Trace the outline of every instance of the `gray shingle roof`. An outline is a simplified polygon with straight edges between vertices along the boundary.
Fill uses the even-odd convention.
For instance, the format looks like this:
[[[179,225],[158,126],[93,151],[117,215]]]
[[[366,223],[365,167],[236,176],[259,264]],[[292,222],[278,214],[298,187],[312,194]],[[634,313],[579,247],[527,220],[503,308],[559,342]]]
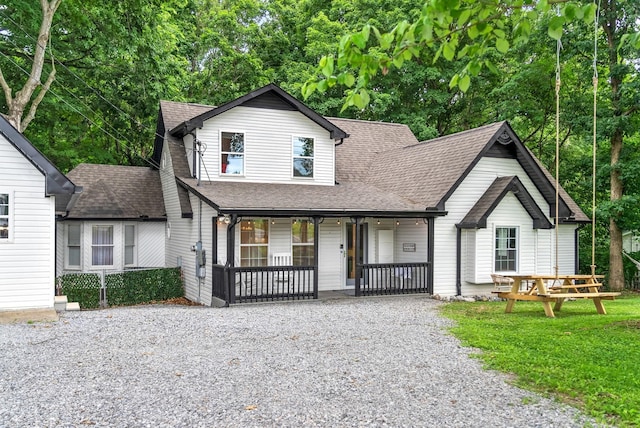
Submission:
[[[208,111],[215,109],[217,107],[202,104],[188,103],[160,100],[160,108],[166,131],[168,131],[185,121],[193,118]]]
[[[454,185],[464,174],[498,130],[504,123],[500,122],[470,130],[438,138],[389,152],[378,154],[371,162],[367,181],[388,192],[392,192],[421,204],[425,207],[436,207]]]
[[[487,219],[508,192],[512,191],[523,207],[528,213],[533,221],[533,227],[547,229],[552,228],[552,225],[523,185],[517,176],[505,176],[496,178],[494,181],[458,225],[461,228],[486,228]]]
[[[88,164],[80,164],[68,173],[69,177],[83,186],[83,192],[78,199],[66,218],[71,219],[139,219],[162,220],[166,218],[159,172],[153,168],[129,166]]]
[[[196,179],[179,179],[193,192],[203,196],[215,203],[223,213],[232,211],[249,210],[272,212],[291,210],[306,212],[317,211],[330,211],[335,213],[362,212],[378,212],[382,213],[399,212],[426,213],[423,207],[391,193],[382,192],[378,189],[365,183],[344,181],[334,186],[227,182],[204,182],[198,187]]]
[[[349,133],[349,137],[341,144],[336,147],[336,179],[339,183],[343,180],[363,180],[368,173],[370,164],[378,154],[419,143],[407,125],[400,124],[333,118],[328,118],[332,123]]]
[[[336,181],[345,185],[336,190],[329,186],[300,186],[215,182],[218,189],[202,193],[213,202],[222,206],[239,208],[283,208],[287,204],[296,209],[301,201],[308,201],[308,208],[320,209],[323,201],[327,201],[326,209],[364,209],[366,205],[373,211],[382,210],[384,206],[392,210],[405,204],[410,211],[418,208],[423,211],[442,211],[446,200],[491,145],[504,133],[514,134],[507,122],[498,122],[477,128],[419,143],[408,127],[400,124],[333,118],[327,118],[330,122],[351,135],[336,147]],[[163,101],[161,107],[167,130],[173,126],[210,111],[214,107]],[[526,167],[534,171],[540,168],[541,174],[537,172],[547,196],[555,182],[548,172],[519,141],[519,152],[526,152],[527,156],[518,155],[519,161],[528,163]],[[188,165],[181,142],[171,138],[170,143],[176,176],[190,184]],[[561,198],[574,214],[573,221],[588,222],[588,218],[561,187],[560,192]],[[314,195],[313,200],[307,200],[304,191],[295,197],[291,196],[300,188],[308,190],[312,187],[318,188],[308,193]],[[223,190],[243,196],[235,200],[228,199],[231,195],[225,196]],[[188,201],[183,193],[181,200],[184,211]],[[347,188],[362,194],[342,193]],[[528,155],[535,159],[535,165],[528,159]],[[261,207],[251,205],[260,200]]]

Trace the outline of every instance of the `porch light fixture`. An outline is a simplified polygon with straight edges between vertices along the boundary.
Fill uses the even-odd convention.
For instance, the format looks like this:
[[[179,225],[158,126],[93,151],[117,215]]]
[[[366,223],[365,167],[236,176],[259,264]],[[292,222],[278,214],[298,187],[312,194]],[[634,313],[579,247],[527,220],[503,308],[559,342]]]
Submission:
[[[225,215],[223,218],[223,222],[226,224],[230,224],[231,220],[231,219],[229,215]]]
[[[339,225],[341,224],[341,220],[339,218],[337,221],[338,226]]]
[[[272,218],[271,221],[271,225],[274,225],[275,223],[275,219]]]
[[[415,221],[415,222],[416,227],[419,223],[417,218]]]
[[[400,223],[399,220],[396,220],[396,224],[397,226],[401,224]]]
[[[380,225],[381,223],[380,219],[377,219],[377,225]]]

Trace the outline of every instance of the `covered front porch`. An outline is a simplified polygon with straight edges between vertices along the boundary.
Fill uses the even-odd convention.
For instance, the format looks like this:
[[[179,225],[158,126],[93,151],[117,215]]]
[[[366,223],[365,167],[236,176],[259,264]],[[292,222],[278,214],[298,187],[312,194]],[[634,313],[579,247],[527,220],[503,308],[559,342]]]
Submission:
[[[210,277],[212,282],[212,296],[225,304],[286,300],[317,299],[322,292],[337,291],[357,297],[364,296],[418,293],[433,293],[434,221],[438,213],[423,211],[419,212],[329,213],[278,212],[268,216],[255,212],[219,212],[219,216],[213,219],[213,265]]]

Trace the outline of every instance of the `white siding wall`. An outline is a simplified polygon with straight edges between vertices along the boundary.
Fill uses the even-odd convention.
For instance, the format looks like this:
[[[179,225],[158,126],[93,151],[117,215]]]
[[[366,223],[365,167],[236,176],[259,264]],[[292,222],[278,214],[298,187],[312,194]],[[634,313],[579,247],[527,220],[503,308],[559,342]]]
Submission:
[[[57,262],[57,273],[80,271],[97,271],[101,270],[118,271],[133,267],[165,267],[165,222],[151,222],[147,223],[139,222],[103,221],[65,221],[58,223],[58,230],[57,245],[59,256]],[[92,233],[93,227],[98,225],[113,226],[113,265],[105,266],[92,266]],[[68,227],[81,224],[81,258],[79,267],[69,266],[67,245],[68,239]],[[136,239],[134,249],[134,265],[124,266],[124,231],[125,225],[133,225],[136,229]]]
[[[0,241],[0,310],[6,310],[32,308],[52,308],[54,296],[55,252],[55,197],[45,197],[45,177],[0,134],[0,193],[8,193],[10,197],[10,205],[12,220],[12,239]]]
[[[166,222],[143,222],[141,223],[130,223],[135,225],[137,229],[137,241],[136,245],[137,255],[137,265],[140,267],[164,267],[165,263],[165,250]]]
[[[167,214],[167,226],[168,230],[165,248],[166,266],[173,267],[182,266],[186,297],[193,300],[198,296],[198,285],[195,275],[194,262],[195,258],[194,253],[190,251],[191,246],[195,244],[195,238],[197,230],[197,216],[194,207],[194,219],[183,218],[178,195],[178,189],[175,179],[173,168],[173,161],[165,143],[163,149],[160,176],[162,184],[165,207]]]
[[[206,145],[204,160],[206,168],[202,175],[202,180],[226,180],[254,182],[312,184],[334,185],[334,153],[335,141],[330,139],[327,131],[297,111],[288,111],[243,107],[236,107],[206,121],[202,129],[197,129],[197,138]],[[219,139],[221,131],[228,132],[243,132],[245,137],[244,177],[220,174],[220,150]],[[292,178],[292,138],[295,136],[314,138],[314,179]]]
[[[517,175],[544,213],[548,215],[549,207],[543,197],[517,161],[513,159],[490,158],[486,157],[480,160],[476,166],[460,185],[446,203],[447,216],[435,219],[434,294],[449,295],[454,295],[456,291],[456,229],[455,224],[460,222],[495,179],[500,176],[510,176]],[[482,287],[475,286],[468,288],[464,281],[465,277],[466,266],[462,266],[463,282],[463,294],[476,294],[482,291]],[[541,266],[535,264],[536,257],[527,248],[524,261],[534,269]],[[478,231],[475,242],[478,252],[482,245],[482,231]],[[526,211],[524,219],[531,229],[532,222]],[[481,263],[478,259],[476,270]],[[489,231],[489,226],[485,233],[494,233]],[[531,240],[534,235],[528,235]],[[573,236],[570,243],[573,245]],[[464,290],[473,290],[468,293]],[[493,257],[491,252],[488,257]],[[532,241],[529,245],[534,245]]]

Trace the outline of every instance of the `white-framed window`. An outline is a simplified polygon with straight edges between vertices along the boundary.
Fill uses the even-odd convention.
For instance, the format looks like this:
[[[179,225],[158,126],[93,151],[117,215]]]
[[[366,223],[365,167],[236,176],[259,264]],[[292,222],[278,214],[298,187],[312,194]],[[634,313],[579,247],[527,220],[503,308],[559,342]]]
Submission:
[[[12,226],[11,209],[11,205],[13,202],[13,195],[9,193],[0,192],[0,242],[7,242],[11,240],[13,233]]]
[[[495,253],[494,272],[502,272],[506,271],[511,272],[517,272],[518,248],[518,227],[495,227]]]
[[[81,269],[81,244],[82,228],[80,223],[69,223],[67,226],[67,268],[72,269]]]
[[[296,266],[309,266],[314,264],[314,236],[315,232],[313,222],[306,220],[301,220],[297,219],[292,221],[292,263]]]
[[[124,266],[134,266],[136,263],[136,226],[132,224],[125,224],[124,227]]]
[[[313,178],[314,174],[314,138],[294,136],[293,139],[293,177],[300,178]]]
[[[243,220],[240,224],[240,266],[268,266],[269,231],[269,221],[266,219],[253,219],[251,220]]]
[[[114,229],[113,225],[92,225],[92,266],[114,266]]]
[[[227,175],[244,175],[244,133],[238,132],[227,132],[223,131],[220,135],[221,146],[221,158],[220,173]]]

